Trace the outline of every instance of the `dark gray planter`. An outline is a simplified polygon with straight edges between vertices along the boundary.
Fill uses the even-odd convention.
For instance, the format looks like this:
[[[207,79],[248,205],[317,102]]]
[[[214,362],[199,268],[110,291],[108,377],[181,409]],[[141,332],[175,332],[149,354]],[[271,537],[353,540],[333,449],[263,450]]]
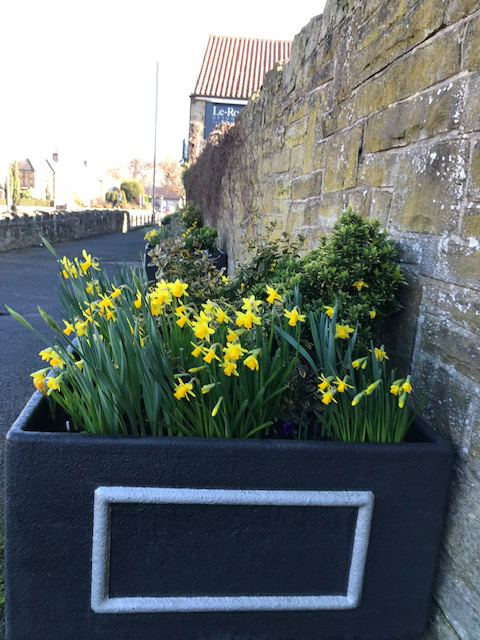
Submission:
[[[394,445],[258,440],[233,441],[178,438],[128,438],[52,432],[45,400],[37,392],[9,431],[6,446],[6,595],[8,640],[48,639],[53,640],[221,640],[406,639],[421,638],[429,616],[436,558],[438,554],[453,448],[421,422],[412,427],[410,442]]]
[[[218,270],[225,269],[225,275],[228,270],[228,254],[221,249],[217,248],[214,250],[208,252],[210,257],[214,259],[215,265]]]

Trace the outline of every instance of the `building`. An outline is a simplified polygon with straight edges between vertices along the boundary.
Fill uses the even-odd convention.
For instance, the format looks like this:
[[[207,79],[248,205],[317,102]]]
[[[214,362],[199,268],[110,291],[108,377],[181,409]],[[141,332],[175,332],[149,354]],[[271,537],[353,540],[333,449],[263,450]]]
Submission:
[[[162,187],[155,187],[155,208],[165,213],[172,213],[183,204],[183,200],[182,196],[174,192],[170,189]],[[152,196],[152,184],[147,188],[148,195]]]
[[[215,127],[223,122],[233,122],[252,94],[262,86],[264,76],[277,62],[289,60],[292,42],[286,41],[210,35],[200,71],[194,91],[191,95],[188,158],[190,162],[197,156],[204,142]]]

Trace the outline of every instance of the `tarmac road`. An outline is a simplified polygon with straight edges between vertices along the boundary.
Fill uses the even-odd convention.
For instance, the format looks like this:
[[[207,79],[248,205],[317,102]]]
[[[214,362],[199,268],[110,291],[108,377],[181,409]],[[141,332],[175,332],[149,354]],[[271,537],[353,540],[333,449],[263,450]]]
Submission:
[[[29,373],[42,367],[42,362],[37,353],[46,346],[33,334],[11,317],[5,309],[6,304],[21,314],[37,329],[46,335],[49,329],[40,317],[37,308],[38,304],[60,322],[61,308],[54,293],[58,282],[58,272],[55,260],[46,247],[34,247],[0,254],[0,497],[0,509],[3,501],[4,479],[4,436],[34,390]],[[55,249],[59,255],[69,257],[80,256],[84,248],[99,260],[108,271],[115,270],[116,263],[140,264],[145,243],[143,237],[148,229],[142,228],[128,233],[104,234],[56,244]]]

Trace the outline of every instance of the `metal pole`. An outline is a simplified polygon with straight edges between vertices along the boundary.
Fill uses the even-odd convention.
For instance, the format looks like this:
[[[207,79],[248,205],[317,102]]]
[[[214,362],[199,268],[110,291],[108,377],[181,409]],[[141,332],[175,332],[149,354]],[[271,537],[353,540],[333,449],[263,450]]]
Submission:
[[[154,147],[154,152],[153,175],[153,179],[152,202],[152,207],[153,221],[155,221],[155,193],[156,171],[156,161],[157,139],[157,126],[158,104],[158,60],[156,66],[156,85],[155,108],[155,124]]]
[[[12,203],[11,194],[10,173],[10,162],[8,162],[7,165],[6,187],[7,194],[6,195],[7,211],[10,212]]]

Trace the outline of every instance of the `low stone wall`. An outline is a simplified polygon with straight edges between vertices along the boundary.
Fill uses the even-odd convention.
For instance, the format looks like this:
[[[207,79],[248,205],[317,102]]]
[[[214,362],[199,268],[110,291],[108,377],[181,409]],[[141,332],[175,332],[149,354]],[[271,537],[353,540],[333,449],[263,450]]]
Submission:
[[[73,211],[61,211],[48,209],[28,212],[8,213],[0,214],[0,252],[4,252],[39,245],[41,241],[41,234],[53,243],[81,238],[104,233],[127,232],[131,229],[158,223],[162,217],[157,211],[154,216],[151,211],[135,210],[93,209]]]

